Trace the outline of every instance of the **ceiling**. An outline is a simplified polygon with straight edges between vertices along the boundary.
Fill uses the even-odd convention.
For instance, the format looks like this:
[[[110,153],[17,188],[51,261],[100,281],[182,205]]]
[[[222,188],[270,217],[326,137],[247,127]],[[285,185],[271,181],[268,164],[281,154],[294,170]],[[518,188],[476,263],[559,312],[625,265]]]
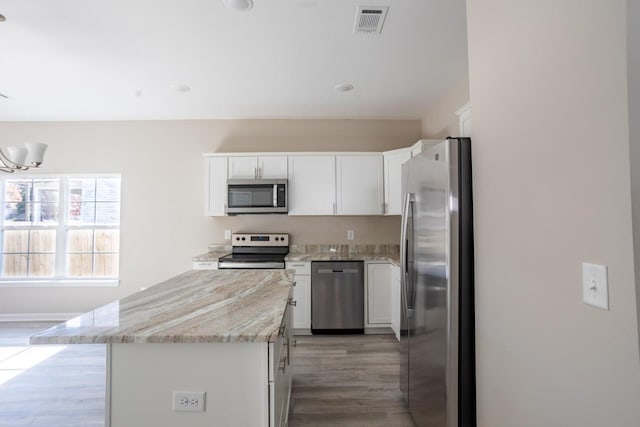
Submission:
[[[186,119],[221,118],[384,118],[421,119],[427,109],[467,74],[465,0],[255,0],[251,11],[228,10],[220,0],[2,0],[0,8],[7,21],[0,23],[0,92],[9,98],[0,98],[0,121]],[[357,6],[390,6],[381,34],[353,34]],[[334,85],[350,82],[355,88],[349,92],[336,92]],[[176,85],[188,85],[189,92],[176,91]]]

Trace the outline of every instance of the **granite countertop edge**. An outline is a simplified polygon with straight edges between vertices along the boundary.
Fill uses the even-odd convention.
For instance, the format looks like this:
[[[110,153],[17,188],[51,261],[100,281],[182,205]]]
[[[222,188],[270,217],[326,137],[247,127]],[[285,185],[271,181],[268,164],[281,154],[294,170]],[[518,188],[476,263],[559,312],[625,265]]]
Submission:
[[[293,288],[294,271],[290,270],[192,270],[113,302],[29,337],[31,344],[89,344],[188,343],[269,343],[275,341]]]

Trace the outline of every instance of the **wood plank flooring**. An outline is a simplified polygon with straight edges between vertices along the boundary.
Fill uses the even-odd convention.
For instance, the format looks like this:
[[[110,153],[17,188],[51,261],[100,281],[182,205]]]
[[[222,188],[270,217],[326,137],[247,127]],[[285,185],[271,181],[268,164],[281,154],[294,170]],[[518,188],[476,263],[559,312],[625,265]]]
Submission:
[[[293,348],[293,383],[289,422],[289,427],[332,426],[357,426],[413,427],[398,387],[398,373],[399,357],[397,341],[390,335],[368,335],[364,336],[319,336],[297,337],[297,346]],[[46,359],[16,375],[15,370],[28,363],[28,351],[49,346],[28,346],[28,336],[54,324],[48,323],[0,323],[0,427],[104,427],[105,345],[68,345]],[[15,377],[3,382],[3,373]]]
[[[62,346],[61,350],[32,367],[24,369],[43,356],[50,346],[29,346],[28,338],[31,334],[49,327],[56,323],[33,323],[0,323],[0,383],[4,372],[6,378],[12,375],[18,374],[0,385],[0,426],[13,427],[31,426],[36,427],[104,427],[105,359],[105,345],[84,345]],[[2,357],[3,349],[14,349]]]
[[[414,427],[398,386],[399,376],[399,356],[398,343],[392,335],[378,335],[350,336],[326,336],[296,337],[297,343],[293,353],[293,381],[291,407],[289,414],[289,427],[326,426],[361,426]]]

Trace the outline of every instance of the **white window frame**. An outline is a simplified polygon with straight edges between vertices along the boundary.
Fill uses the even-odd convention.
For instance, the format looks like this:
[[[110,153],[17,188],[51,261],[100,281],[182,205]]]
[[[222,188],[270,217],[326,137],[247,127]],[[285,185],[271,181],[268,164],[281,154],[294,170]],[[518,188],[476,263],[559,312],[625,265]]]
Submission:
[[[56,230],[55,275],[51,277],[34,278],[0,277],[0,288],[44,287],[87,287],[91,288],[108,287],[118,287],[120,282],[120,267],[121,243],[118,248],[118,277],[110,278],[78,277],[66,277],[67,249],[67,232],[71,230],[104,229],[121,230],[121,220],[117,226],[111,225],[67,225],[68,215],[68,202],[69,182],[74,179],[119,178],[121,183],[120,204],[120,216],[122,212],[122,174],[9,174],[5,176],[0,175],[0,191],[2,202],[0,204],[0,254],[3,253],[3,240],[1,236],[1,232],[5,230]],[[9,179],[22,179],[58,179],[60,184],[58,224],[54,226],[38,225],[28,227],[22,226],[4,226],[5,205],[4,198],[6,182]],[[2,266],[2,260],[0,256],[0,273]]]

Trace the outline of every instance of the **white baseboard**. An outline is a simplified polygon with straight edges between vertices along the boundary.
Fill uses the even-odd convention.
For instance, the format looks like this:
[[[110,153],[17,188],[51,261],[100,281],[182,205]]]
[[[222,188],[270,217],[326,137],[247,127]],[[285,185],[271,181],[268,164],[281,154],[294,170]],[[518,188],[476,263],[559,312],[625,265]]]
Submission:
[[[78,316],[83,313],[17,313],[15,314],[0,314],[0,322],[17,322],[46,321],[66,321],[73,318]]]

